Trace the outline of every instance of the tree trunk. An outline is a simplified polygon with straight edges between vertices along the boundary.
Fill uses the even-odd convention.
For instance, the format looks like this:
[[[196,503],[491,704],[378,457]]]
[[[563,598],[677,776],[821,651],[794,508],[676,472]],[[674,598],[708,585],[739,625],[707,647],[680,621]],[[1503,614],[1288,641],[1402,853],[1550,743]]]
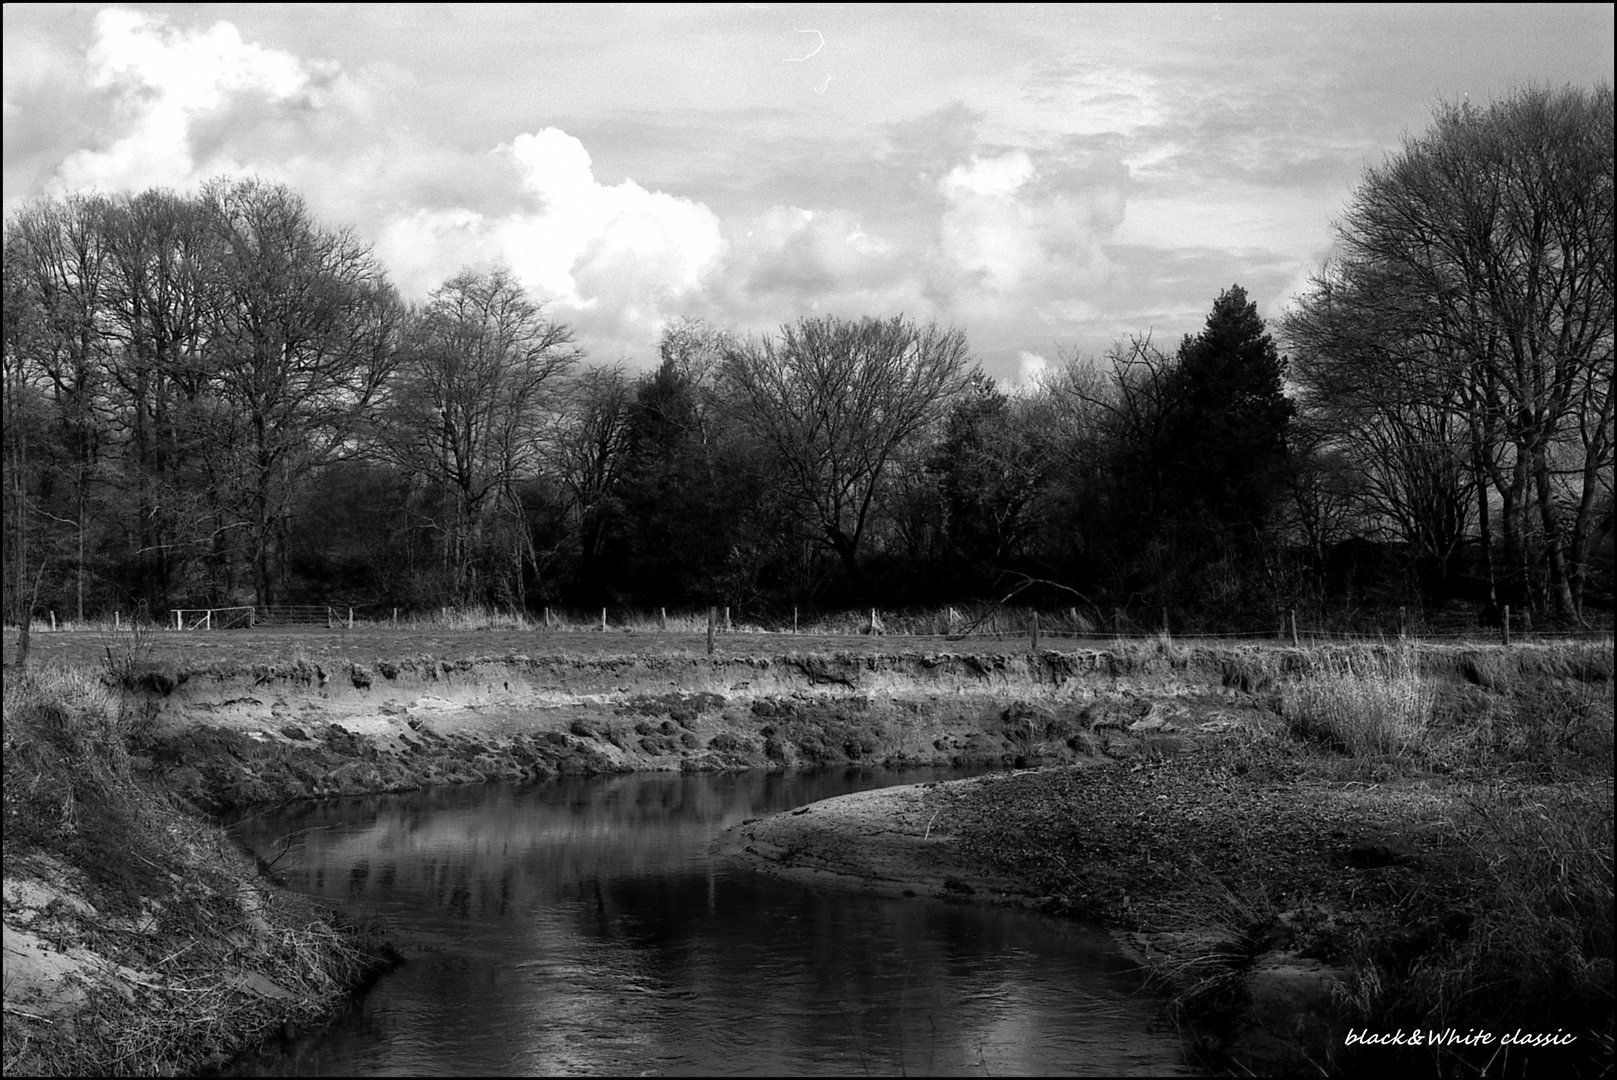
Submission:
[[[863,593],[863,582],[861,570],[857,560],[857,543],[834,525],[827,524],[823,526],[825,536],[859,591]]]
[[[1565,564],[1560,520],[1553,503],[1550,474],[1546,449],[1540,441],[1532,449],[1532,468],[1539,512],[1542,524],[1549,572],[1549,588],[1554,601],[1557,616],[1563,619],[1573,618],[1578,615],[1570,587]]]

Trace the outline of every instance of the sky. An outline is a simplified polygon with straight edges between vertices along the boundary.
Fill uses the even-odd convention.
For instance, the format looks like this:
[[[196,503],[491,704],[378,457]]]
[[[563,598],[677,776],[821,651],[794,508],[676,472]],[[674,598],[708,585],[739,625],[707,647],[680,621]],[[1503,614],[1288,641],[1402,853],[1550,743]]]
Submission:
[[[214,176],[254,175],[294,187],[326,226],[351,228],[374,252],[406,299],[416,303],[463,268],[506,264],[598,363],[651,368],[662,326],[682,316],[757,335],[806,316],[904,316],[963,328],[983,369],[1013,387],[1074,356],[1100,356],[1115,342],[1148,331],[1165,348],[1199,329],[1219,292],[1240,283],[1267,319],[1279,316],[1331,251],[1331,226],[1364,174],[1425,127],[1437,102],[1497,100],[1519,86],[1610,83],[1614,49],[1613,5],[726,5],[4,5],[4,203],[7,216],[30,200],[75,190],[192,189]]]

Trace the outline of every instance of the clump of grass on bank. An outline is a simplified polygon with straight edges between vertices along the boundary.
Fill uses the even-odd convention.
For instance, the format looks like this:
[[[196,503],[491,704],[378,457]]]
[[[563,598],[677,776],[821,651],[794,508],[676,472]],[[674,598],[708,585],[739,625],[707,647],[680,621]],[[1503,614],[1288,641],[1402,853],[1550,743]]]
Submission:
[[[1291,733],[1306,741],[1316,741],[1356,759],[1409,761],[1420,757],[1431,720],[1434,696],[1413,649],[1403,648],[1382,655],[1348,652],[1337,657],[1327,669],[1287,683],[1282,692],[1283,714]]]
[[[1386,1030],[1525,1032],[1574,1036],[1565,1047],[1508,1049],[1496,1043],[1484,1046],[1374,1047],[1345,1064],[1446,1076],[1556,1074],[1570,1076],[1611,1075],[1613,1046],[1613,790],[1609,781],[1527,788],[1497,782],[1465,800],[1449,823],[1467,855],[1468,889],[1446,897],[1414,897],[1401,915],[1409,933],[1367,944],[1349,996],[1358,1026]]]
[[[50,1018],[10,1007],[11,975],[4,1025],[5,1075],[163,1075],[212,1068],[288,1025],[317,1023],[376,962],[381,949],[309,902],[260,890],[253,864],[222,829],[202,819],[141,777],[137,761],[143,717],[93,671],[52,666],[9,672],[3,688],[3,768],[4,868],[7,880],[36,878],[90,906],[52,904],[49,919],[51,943],[92,959],[84,969],[86,998],[71,1014]]]
[[[119,700],[98,675],[81,669],[46,666],[8,674],[3,689],[4,756],[3,761],[3,816],[8,856],[17,845],[66,846],[68,853],[93,856],[83,845],[99,844],[95,829],[111,831],[114,844],[125,838],[126,822],[105,820],[107,811],[130,781],[127,728]]]
[[[1194,903],[1181,902],[1169,905],[1160,918],[1177,929],[1174,933],[1195,943],[1180,950],[1175,960],[1157,965],[1150,973],[1151,980],[1172,990],[1172,1013],[1180,1025],[1229,1023],[1246,1002],[1245,975],[1269,947],[1268,938],[1279,916],[1273,901],[1259,888],[1248,888],[1238,895],[1203,864],[1197,864],[1202,896]]]

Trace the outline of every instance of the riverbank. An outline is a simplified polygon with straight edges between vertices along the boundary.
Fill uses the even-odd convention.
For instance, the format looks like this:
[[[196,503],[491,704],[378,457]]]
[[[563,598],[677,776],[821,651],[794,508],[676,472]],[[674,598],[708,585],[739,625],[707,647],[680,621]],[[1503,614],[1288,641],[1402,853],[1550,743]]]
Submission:
[[[1240,687],[1260,685],[1263,651],[1251,646],[1163,651],[1148,643],[1123,649],[962,654],[942,640],[908,639],[902,645],[736,634],[710,657],[699,636],[463,633],[457,654],[391,652],[417,644],[452,645],[448,637],[274,630],[158,634],[113,640],[104,667],[140,710],[151,767],[171,790],[215,814],[283,799],[395,792],[446,784],[646,770],[712,770],[857,765],[988,765],[1007,768],[1168,751],[1183,738],[1147,721],[1155,700],[1183,700],[1196,709],[1256,715],[1262,704]],[[94,654],[95,636],[77,642],[36,634],[36,657],[67,660]]]
[[[6,1075],[164,1075],[212,1070],[262,1039],[319,1024],[372,972],[387,963],[387,952],[375,930],[343,923],[329,911],[271,886],[229,834],[204,818],[140,769],[130,751],[141,746],[133,715],[95,673],[63,668],[7,672],[4,687],[4,1070]]]
[[[1432,672],[1360,665],[1280,687],[1276,709],[1254,724],[1179,708],[1162,723],[1190,734],[1181,752],[868,793],[820,803],[732,829],[715,850],[770,874],[928,900],[1014,904],[1107,924],[1172,998],[1171,1012],[1200,1063],[1218,1072],[1350,1075],[1393,1068],[1457,1076],[1487,1066],[1504,1074],[1608,1075],[1611,1067],[1612,828],[1610,660],[1598,650],[1564,667],[1572,657],[1489,655],[1481,667]],[[1491,1046],[1348,1046],[1348,1033],[1430,1030],[1493,1035]],[[1344,717],[1386,723],[1412,703],[1424,718],[1400,740],[1354,744]],[[1561,1046],[1503,1047],[1501,1040],[1519,1031],[1561,1038]],[[1319,737],[1323,704],[1341,705],[1335,741]]]
[[[1003,898],[1113,924],[1177,992],[1183,1018],[1205,1033],[1206,1061],[1272,1063],[1297,1049],[1324,1062],[1317,1022],[1360,1015],[1379,1024],[1435,1021],[1428,998],[1455,998],[1462,1029],[1470,999],[1444,981],[1469,949],[1493,964],[1492,942],[1534,920],[1505,920],[1490,897],[1519,892],[1572,927],[1573,942],[1533,944],[1550,981],[1581,956],[1578,993],[1606,994],[1606,1061],[1610,1061],[1610,860],[1589,869],[1563,851],[1610,851],[1611,646],[1344,645],[1307,648],[1145,641],[1100,649],[970,652],[942,639],[823,641],[772,635],[728,635],[710,657],[700,636],[300,630],[35,635],[34,669],[76,665],[80,679],[114,691],[118,731],[95,736],[103,757],[126,753],[131,807],[166,806],[152,835],[200,836],[180,802],[218,814],[285,800],[569,774],[866,765],[979,765],[1048,771],[870,799],[838,830],[832,804],[746,826],[752,858],[778,868],[957,899]],[[140,886],[124,894],[136,934],[145,908],[184,909],[162,890],[199,877],[198,864],[219,876],[194,901],[222,928],[253,920],[239,911],[290,903],[223,854],[223,838],[176,853],[86,838],[124,835],[81,817],[97,773],[66,768],[45,788],[13,769],[13,676],[7,672],[7,935],[30,933],[56,954],[126,946],[90,937],[101,916],[91,878],[112,868]],[[103,998],[162,1012],[169,998],[144,998],[118,966],[143,982],[168,951],[151,946],[130,962],[95,953],[135,1000],[102,978]],[[50,1016],[14,1002],[7,981],[7,1052],[61,1037]],[[1491,1024],[1538,990],[1532,974],[1486,1006]],[[13,838],[30,829],[57,837],[38,862]],[[28,722],[46,748],[58,713],[47,708]],[[143,1024],[131,1011],[100,1026],[118,1038]],[[315,1015],[332,999],[291,991]],[[1386,989],[1428,981],[1427,999]],[[1566,811],[1537,820],[1526,806]],[[81,899],[96,913],[67,917]]]

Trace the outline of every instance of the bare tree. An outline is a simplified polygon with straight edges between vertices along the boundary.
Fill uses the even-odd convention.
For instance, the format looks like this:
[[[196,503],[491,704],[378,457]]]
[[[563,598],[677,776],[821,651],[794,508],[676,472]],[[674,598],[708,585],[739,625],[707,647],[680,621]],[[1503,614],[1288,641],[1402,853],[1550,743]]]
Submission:
[[[629,445],[634,388],[620,367],[588,367],[568,386],[565,407],[559,417],[554,437],[555,463],[568,497],[580,554],[581,575],[590,581],[612,513],[611,506],[624,471]]]
[[[1341,256],[1319,278],[1286,324],[1286,335],[1298,350],[1303,378],[1319,386],[1348,386],[1381,393],[1394,404],[1446,402],[1465,418],[1482,522],[1486,523],[1488,482],[1501,494],[1507,562],[1523,547],[1528,502],[1536,513],[1548,590],[1559,613],[1574,616],[1580,607],[1585,562],[1597,527],[1598,490],[1611,469],[1610,404],[1613,331],[1613,100],[1609,89],[1528,90],[1483,109],[1464,104],[1440,106],[1431,131],[1407,140],[1403,153],[1369,172],[1337,229]]]
[[[426,305],[412,316],[382,444],[392,458],[435,489],[437,501],[428,524],[443,536],[443,565],[453,597],[472,601],[490,584],[477,571],[488,528],[498,508],[519,506],[512,491],[517,481],[540,471],[546,421],[564,376],[580,357],[567,326],[547,319],[508,269],[484,272],[464,271],[432,293]],[[501,544],[499,552],[521,550]]]
[[[812,534],[833,551],[853,578],[859,579],[859,553],[884,474],[899,448],[942,415],[949,401],[964,388],[970,354],[962,331],[919,326],[901,317],[884,320],[806,319],[783,328],[779,339],[750,340],[729,351],[724,370],[735,397],[739,419],[771,454],[782,485],[796,500]]]
[[[302,199],[284,186],[248,181],[217,181],[204,188],[203,199],[213,249],[208,258],[207,345],[221,398],[243,427],[241,447],[242,522],[250,536],[254,591],[260,605],[274,602],[289,498],[299,480],[351,448],[360,419],[373,407],[394,360],[398,304],[372,254],[347,232],[325,230],[313,221]]]
[[[36,504],[35,513],[72,530],[71,548],[77,617],[84,618],[87,568],[85,554],[91,523],[92,489],[103,479],[102,412],[106,368],[101,315],[109,263],[102,225],[107,205],[101,197],[73,194],[63,199],[48,199],[24,208],[12,222],[17,242],[8,249],[23,284],[18,301],[32,306],[37,316],[31,349],[17,359],[37,378],[54,404],[52,452],[70,495],[52,507]]]
[[[138,598],[153,607],[167,608],[177,573],[178,553],[200,537],[183,523],[209,514],[196,508],[206,503],[222,514],[223,502],[215,492],[196,490],[194,467],[213,449],[205,432],[195,429],[196,401],[212,393],[210,373],[204,359],[207,253],[216,249],[209,239],[207,218],[199,201],[156,190],[117,199],[108,207],[104,226],[111,267],[106,292],[109,374],[115,391],[114,428],[125,441],[123,469],[129,505],[122,522],[139,571]]]

